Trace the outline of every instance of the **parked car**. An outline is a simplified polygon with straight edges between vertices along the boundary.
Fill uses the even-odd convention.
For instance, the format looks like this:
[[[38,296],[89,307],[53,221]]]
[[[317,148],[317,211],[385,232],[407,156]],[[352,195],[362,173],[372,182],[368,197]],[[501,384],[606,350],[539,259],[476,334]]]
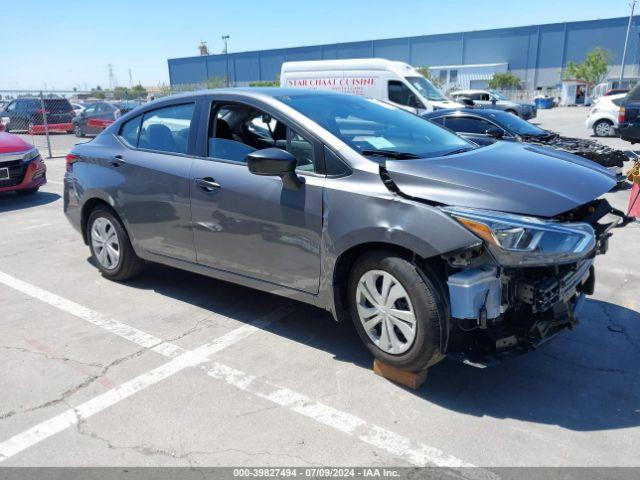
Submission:
[[[18,136],[10,134],[4,132],[0,132],[0,192],[13,191],[23,195],[30,194],[34,194],[42,186],[46,183],[46,167],[44,162],[39,153],[38,149],[26,142]]]
[[[73,131],[73,127],[72,120],[74,116],[73,109],[69,101],[63,98],[45,98],[42,100],[39,98],[23,97],[11,101],[0,113],[0,117],[5,125],[6,132],[15,131],[23,131],[33,134],[40,134],[45,133],[44,117],[46,113],[47,123],[47,127],[50,132],[69,133]]]
[[[503,141],[482,148],[451,132],[402,109],[353,95],[311,90],[258,88],[215,90],[163,98],[121,117],[91,142],[76,145],[68,155],[64,186],[64,212],[88,245],[95,264],[106,278],[121,281],[141,273],[145,261],[157,262],[281,295],[327,309],[338,319],[351,319],[364,343],[378,359],[401,369],[419,371],[447,355],[481,365],[530,349],[576,323],[580,301],[594,290],[594,256],[605,253],[612,228],[627,223],[626,217],[601,198],[616,182],[606,169],[575,156]],[[617,219],[605,224],[610,213]]]
[[[620,107],[626,95],[627,94],[616,94],[618,95],[605,96],[601,97],[595,101],[590,109],[586,124],[587,128],[593,130],[595,136],[602,137],[606,137],[614,135],[617,131],[618,123],[618,116]]]
[[[640,142],[640,82],[632,89],[631,89],[624,99],[619,109],[618,124],[618,131],[622,139],[628,141],[633,144]]]
[[[592,140],[569,138],[547,130],[542,129],[518,117],[500,110],[479,109],[460,109],[458,110],[443,110],[424,115],[423,117],[447,128],[480,145],[489,145],[499,140],[524,143],[544,146],[583,157],[609,169],[611,173],[615,175],[619,184],[627,183],[623,171],[624,162],[629,159],[625,152],[601,144]]]
[[[115,102],[109,102],[101,101],[87,105],[82,112],[73,119],[73,131],[77,137],[84,137],[87,135],[95,135],[101,132],[123,114],[127,113],[137,107],[137,103],[131,101]]]
[[[520,117],[526,120],[537,117],[537,108],[534,104],[514,102],[504,97],[497,92],[490,90],[461,90],[450,93],[451,98],[455,100],[459,98],[466,98],[472,100],[475,108],[488,108],[496,110],[502,110]]]
[[[283,63],[280,75],[280,85],[285,88],[299,88],[327,90],[354,94],[390,103],[415,113],[424,113],[440,108],[456,108],[464,106],[449,99],[432,83],[411,66],[402,62],[376,58],[366,58],[364,59],[347,59],[287,62]]]

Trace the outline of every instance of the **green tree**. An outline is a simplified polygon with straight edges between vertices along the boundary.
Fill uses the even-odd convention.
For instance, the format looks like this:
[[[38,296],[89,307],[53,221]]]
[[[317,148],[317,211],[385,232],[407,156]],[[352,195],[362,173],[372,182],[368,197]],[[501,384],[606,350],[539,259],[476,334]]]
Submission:
[[[93,97],[99,99],[105,99],[106,96],[100,85],[96,86],[98,87],[92,89],[91,92],[91,97]]]
[[[249,87],[279,87],[279,81],[255,81],[249,83]]]
[[[437,77],[430,73],[430,67],[426,66],[423,66],[423,67],[416,68],[418,72],[433,84],[439,88],[443,87],[444,83],[440,78],[439,76]]]
[[[495,73],[491,79],[488,83],[488,87],[491,89],[504,90],[510,90],[517,89],[521,88],[521,79],[509,71],[504,73]]]
[[[582,81],[592,85],[600,84],[605,78],[609,70],[609,65],[612,59],[612,55],[601,47],[597,47],[588,53],[583,63],[576,63],[571,61],[566,64],[563,79],[573,79]]]

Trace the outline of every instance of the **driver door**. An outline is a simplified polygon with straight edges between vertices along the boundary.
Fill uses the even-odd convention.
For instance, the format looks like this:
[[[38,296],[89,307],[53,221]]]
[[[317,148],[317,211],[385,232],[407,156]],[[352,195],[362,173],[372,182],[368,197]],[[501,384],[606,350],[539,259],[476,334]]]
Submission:
[[[319,288],[321,235],[322,231],[322,192],[325,177],[317,172],[322,150],[316,141],[284,122],[249,104],[213,102],[210,108],[206,137],[205,156],[194,161],[191,172],[190,197],[197,263],[254,279],[310,293],[317,293]],[[279,177],[258,176],[249,172],[245,160],[247,153],[269,147],[283,148],[293,154],[298,161],[297,173],[305,182],[299,190],[285,189]]]

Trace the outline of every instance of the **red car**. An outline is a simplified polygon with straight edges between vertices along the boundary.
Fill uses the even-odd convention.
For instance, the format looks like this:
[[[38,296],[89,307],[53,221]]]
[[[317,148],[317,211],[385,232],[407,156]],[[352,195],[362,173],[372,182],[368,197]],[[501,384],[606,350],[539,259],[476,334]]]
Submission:
[[[38,191],[39,188],[46,183],[46,166],[37,148],[26,142],[16,135],[0,132],[0,192],[9,191],[15,191],[19,194],[32,194]]]

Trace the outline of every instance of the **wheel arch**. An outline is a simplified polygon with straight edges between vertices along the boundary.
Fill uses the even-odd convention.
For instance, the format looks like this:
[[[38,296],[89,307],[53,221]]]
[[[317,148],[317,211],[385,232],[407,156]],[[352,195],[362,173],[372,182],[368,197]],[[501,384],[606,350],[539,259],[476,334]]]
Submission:
[[[93,197],[84,202],[81,212],[81,231],[84,243],[88,246],[87,227],[87,223],[92,211],[96,209],[99,206],[104,206],[108,208],[124,225],[124,223],[113,207],[112,203],[105,199],[100,197]],[[126,232],[126,225],[125,230]]]

